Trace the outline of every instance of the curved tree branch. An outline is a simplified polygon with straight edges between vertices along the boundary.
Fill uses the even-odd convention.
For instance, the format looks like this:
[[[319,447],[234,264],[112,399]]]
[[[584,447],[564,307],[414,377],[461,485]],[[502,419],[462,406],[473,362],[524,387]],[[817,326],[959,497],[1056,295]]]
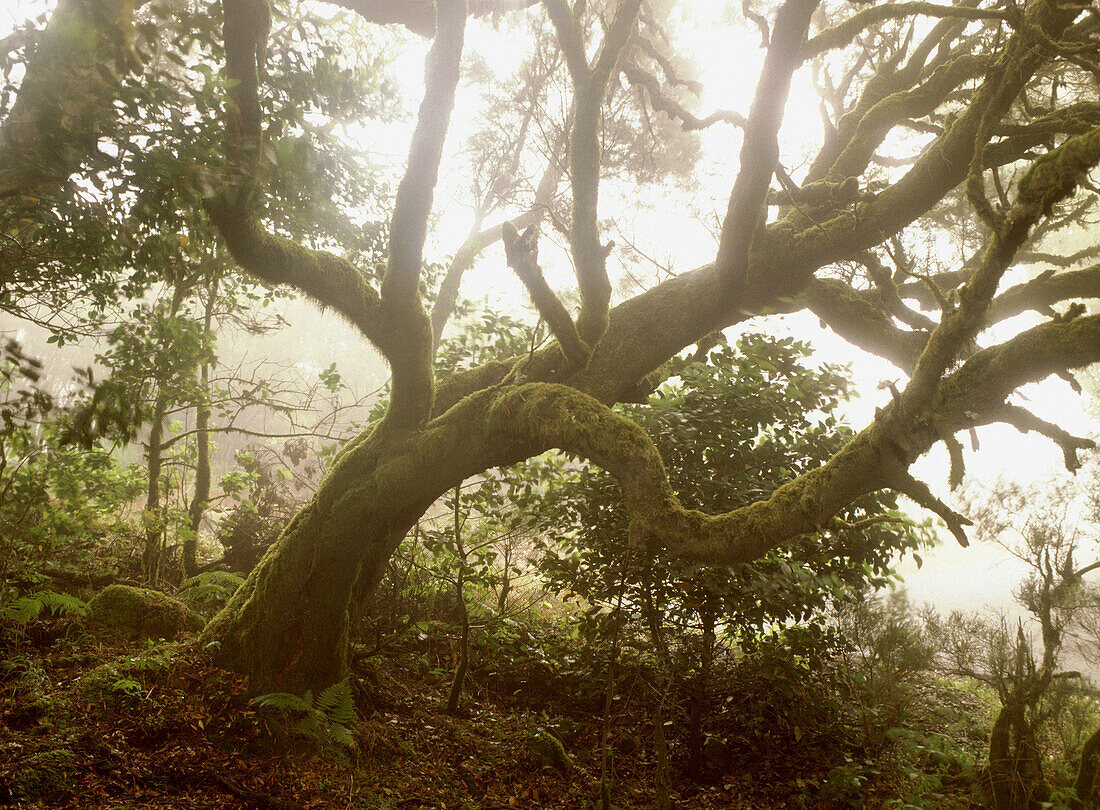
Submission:
[[[583,342],[572,319],[564,306],[546,282],[538,262],[538,226],[532,225],[521,235],[509,221],[500,228],[509,268],[510,266],[527,289],[532,302],[560,345],[563,353],[572,367],[579,368],[586,362],[590,354],[590,348]]]
[[[957,430],[1001,420],[1005,415],[1004,399],[1022,384],[1047,377],[1056,370],[1100,361],[1100,319],[1099,315],[1039,326],[999,346],[980,351],[944,382],[928,409],[902,426],[891,416],[897,402],[883,410],[878,417],[823,466],[803,474],[777,489],[769,498],[718,516],[683,508],[670,487],[660,456],[651,440],[638,425],[573,387],[547,383],[530,383],[507,390],[493,402],[486,424],[491,445],[505,456],[525,457],[556,448],[580,455],[612,473],[619,482],[631,516],[631,542],[661,544],[673,553],[706,563],[727,564],[755,559],[791,537],[824,529],[839,510],[864,494],[883,488],[894,488],[942,516],[964,545],[966,519],[950,510],[907,472],[909,465],[939,440],[943,430]]]
[[[1006,403],[997,420],[1012,426],[1022,433],[1034,431],[1052,440],[1062,449],[1067,470],[1074,473],[1082,467],[1077,453],[1082,450],[1093,449],[1097,446],[1094,440],[1074,436],[1058,426],[1040,418],[1024,408]]]
[[[624,65],[621,72],[631,84],[644,89],[651,105],[655,109],[665,113],[670,117],[680,122],[681,128],[685,131],[694,131],[708,128],[716,123],[723,122],[743,129],[747,120],[737,112],[726,110],[716,110],[704,118],[700,118],[689,111],[665,92],[656,76],[635,65]]]

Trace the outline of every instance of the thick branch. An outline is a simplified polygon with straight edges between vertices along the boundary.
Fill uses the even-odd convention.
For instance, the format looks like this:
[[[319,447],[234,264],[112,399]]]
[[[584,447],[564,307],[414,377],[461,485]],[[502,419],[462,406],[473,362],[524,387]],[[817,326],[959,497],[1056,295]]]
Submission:
[[[930,439],[976,426],[1005,420],[1011,414],[1005,410],[1005,400],[1019,387],[1071,369],[1085,367],[1100,360],[1100,315],[1090,315],[1068,320],[1052,320],[1025,331],[1001,344],[977,351],[956,371],[946,377],[940,384],[926,411]]]
[[[394,349],[381,315],[380,297],[361,272],[348,261],[327,252],[310,250],[293,241],[267,233],[252,211],[250,201],[255,182],[256,162],[262,137],[258,88],[257,57],[269,29],[266,6],[253,0],[224,0],[227,75],[232,82],[227,117],[226,149],[230,164],[229,188],[207,203],[207,210],[224,238],[235,261],[248,272],[272,285],[287,284],[300,290],[320,304],[340,312],[385,354]]]
[[[231,203],[223,196],[208,203],[207,210],[224,238],[233,258],[245,271],[271,285],[285,284],[300,290],[319,304],[339,312],[358,328],[362,334],[384,353],[392,347],[382,320],[379,296],[359,269],[346,260],[328,252],[311,250],[294,241],[267,233],[254,215]]]
[[[980,75],[989,68],[989,59],[980,55],[962,54],[936,69],[924,82],[910,90],[895,92],[875,104],[861,116],[849,142],[829,169],[829,176],[836,178],[859,176],[866,168],[889,132],[896,126],[912,119],[928,115],[934,111],[952,91],[965,82]]]
[[[641,4],[640,0],[623,0],[607,30],[592,70],[592,81],[594,85],[605,87],[615,70],[621,55],[635,27]]]
[[[767,193],[779,157],[777,136],[790,87],[791,76],[799,64],[798,54],[818,0],[787,0],[777,14],[776,23],[746,124],[740,159],[740,168],[732,190],[722,228],[716,264],[725,290],[735,294],[742,285],[747,272],[748,257],[754,240],[763,224]]]
[[[1100,127],[1087,135],[1075,137],[1035,163],[1020,183],[1016,202],[984,253],[979,266],[960,290],[960,303],[956,310],[945,315],[930,337],[904,393],[905,409],[914,410],[921,408],[934,391],[939,379],[964,346],[974,339],[984,326],[987,310],[1002,276],[1034,224],[1043,216],[1047,215],[1054,204],[1072,193],[1080,180],[1100,158]]]
[[[1093,440],[1074,436],[1058,426],[1044,420],[1022,407],[1006,404],[998,420],[1013,426],[1022,433],[1035,431],[1055,442],[1062,449],[1067,470],[1075,473],[1082,466],[1078,456],[1078,451],[1096,448],[1096,444]]]
[[[1027,282],[1011,287],[996,297],[990,305],[989,318],[991,322],[997,322],[1029,310],[1048,312],[1054,304],[1074,298],[1093,299],[1100,298],[1100,263],[1087,268],[1055,274],[1045,273]]]
[[[600,242],[598,222],[598,195],[601,163],[600,126],[608,83],[637,20],[641,0],[622,0],[608,29],[593,66],[587,66],[579,25],[563,0],[544,0],[567,62],[574,89],[574,118],[570,146],[570,175],[573,199],[573,213],[570,234],[571,248],[581,301],[577,327],[581,339],[591,347],[597,344],[607,328],[611,289],[606,268],[607,248]]]
[[[405,306],[411,299],[417,299],[424,245],[439,168],[458,81],[465,23],[465,9],[462,0],[442,0],[438,3],[440,31],[427,58],[425,70],[425,94],[420,107],[416,127],[412,137],[406,171],[398,188],[390,228],[389,258],[382,286],[383,306]]]
[[[430,318],[424,309],[419,290],[424,247],[445,137],[448,129],[458,81],[466,18],[466,0],[437,0],[436,36],[425,66],[425,91],[412,139],[407,167],[397,192],[390,228],[389,258],[381,287],[382,312],[386,328],[393,338],[387,355],[392,371],[391,397],[385,420],[388,426],[413,427],[427,421],[431,413],[433,392],[432,362],[433,342]]]
[[[563,353],[573,368],[582,368],[588,360],[590,349],[581,338],[567,310],[546,282],[538,262],[537,226],[532,225],[521,235],[509,221],[500,229],[508,263],[524,285],[541,317],[561,346]]]
[[[1000,58],[974,94],[966,110],[920,157],[900,180],[876,195],[857,204],[853,210],[839,211],[834,218],[805,229],[799,238],[790,229],[800,230],[799,224],[779,222],[773,229],[776,249],[787,254],[780,263],[795,289],[805,283],[804,273],[879,243],[928,210],[965,179],[976,145],[975,137],[983,120],[994,120],[1007,113],[1045,58],[1026,32],[1038,27],[1046,36],[1057,38],[1068,27],[1080,9],[1055,7],[1042,0],[1032,0],[1023,13],[1029,24],[1013,35]],[[825,171],[818,158],[810,173]]]
[[[572,80],[576,83],[585,79],[589,70],[585,49],[583,33],[579,24],[565,0],[543,0],[543,4],[555,29],[559,45],[565,58]]]
[[[909,331],[898,328],[889,312],[869,300],[869,296],[853,290],[850,285],[836,279],[814,279],[798,299],[805,301],[812,312],[833,331],[852,344],[886,359],[907,373],[911,371],[926,342],[928,333],[924,331]]]

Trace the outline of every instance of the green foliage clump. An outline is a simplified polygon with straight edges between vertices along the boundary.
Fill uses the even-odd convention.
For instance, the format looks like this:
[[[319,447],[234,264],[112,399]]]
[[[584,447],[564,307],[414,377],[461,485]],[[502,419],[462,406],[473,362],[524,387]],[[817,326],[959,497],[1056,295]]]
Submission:
[[[179,648],[173,643],[152,644],[139,654],[121,656],[96,667],[80,678],[80,692],[85,701],[92,704],[101,703],[112,706],[119,706],[129,703],[139,703],[148,699],[152,692],[153,679],[174,664]]]
[[[238,500],[219,527],[217,538],[225,549],[223,564],[233,571],[246,573],[252,570],[269,547],[277,540],[285,525],[302,505],[303,479],[315,483],[321,469],[301,463],[306,460],[305,441],[287,443],[285,450],[289,464],[299,460],[299,469],[289,469],[275,454],[258,447],[236,453],[235,460],[239,468],[228,473],[221,480],[223,491]]]
[[[355,735],[351,727],[356,717],[349,680],[345,679],[323,690],[315,699],[310,690],[299,696],[288,693],[271,693],[255,697],[252,702],[260,708],[272,710],[293,721],[291,734],[321,745],[334,745],[345,749],[355,745]]]
[[[5,584],[0,596],[19,617],[40,612],[43,608],[76,611],[77,605],[47,594],[57,592],[57,581],[50,575],[81,568],[81,575],[107,567],[102,559],[105,549],[130,532],[125,513],[141,486],[141,471],[134,467],[122,468],[106,449],[73,445],[72,410],[60,408],[40,384],[41,364],[26,355],[18,344],[10,341],[0,349],[0,577]]]
[[[54,591],[37,591],[24,597],[16,599],[4,606],[0,613],[0,619],[18,624],[25,623],[37,617],[45,611],[64,616],[83,616],[87,611],[87,603],[74,596]]]
[[[742,642],[788,623],[815,623],[825,629],[828,605],[889,583],[895,555],[918,548],[926,539],[917,529],[897,516],[895,497],[887,492],[865,497],[844,511],[836,528],[795,539],[756,561],[726,567],[703,565],[664,555],[628,551],[628,521],[615,480],[602,471],[581,465],[550,491],[551,506],[543,514],[549,542],[541,568],[555,588],[580,595],[596,606],[619,601],[637,607],[650,603],[671,627],[685,629],[718,623]],[[704,358],[676,358],[665,369],[668,380],[645,404],[622,408],[650,434],[662,455],[672,486],[682,503],[712,513],[730,511],[764,497],[784,482],[823,463],[853,435],[835,412],[851,388],[842,368],[827,364],[816,368],[806,363],[811,351],[804,343],[747,333],[733,346],[721,344]],[[868,519],[886,519],[857,530],[848,527]]]
[[[851,602],[838,606],[836,621],[843,640],[838,662],[842,669],[846,686],[855,699],[865,745],[872,749],[881,745],[883,734],[903,723],[911,705],[913,688],[935,663],[936,649],[926,627],[902,591],[893,591],[885,598]]]

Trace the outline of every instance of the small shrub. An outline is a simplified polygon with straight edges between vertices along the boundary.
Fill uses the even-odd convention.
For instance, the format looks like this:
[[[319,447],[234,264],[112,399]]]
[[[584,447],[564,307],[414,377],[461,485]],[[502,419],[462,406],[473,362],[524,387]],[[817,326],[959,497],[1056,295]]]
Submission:
[[[285,693],[271,693],[255,697],[252,702],[261,708],[272,710],[296,722],[290,730],[293,735],[325,746],[332,745],[350,749],[355,743],[354,734],[350,726],[355,720],[355,713],[349,681],[345,679],[322,691],[315,699],[311,691],[307,691],[301,696]]]
[[[196,606],[204,613],[213,613],[227,602],[244,581],[242,576],[235,573],[220,571],[209,571],[184,580],[181,584],[176,596]]]

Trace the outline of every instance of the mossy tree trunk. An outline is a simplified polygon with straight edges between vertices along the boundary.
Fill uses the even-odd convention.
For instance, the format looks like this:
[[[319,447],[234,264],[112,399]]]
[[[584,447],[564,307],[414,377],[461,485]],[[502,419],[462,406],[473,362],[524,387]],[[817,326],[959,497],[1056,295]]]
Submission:
[[[1100,770],[1100,727],[1089,736],[1082,749],[1080,764],[1074,786],[1076,795],[1070,803],[1071,810],[1083,810],[1096,807],[1097,803],[1096,788],[1097,775]]]
[[[888,58],[813,162],[802,186],[784,192],[795,202],[768,216],[779,129],[792,73],[814,54],[847,46],[878,11],[807,39],[817,0],[786,0],[774,18],[769,47],[745,129],[741,158],[714,262],[677,275],[611,309],[606,261],[612,246],[601,243],[597,212],[601,108],[621,60],[629,58],[639,2],[617,3],[599,44],[585,43],[586,31],[565,0],[543,0],[575,88],[569,156],[573,208],[569,244],[582,304],[576,322],[550,289],[537,263],[537,233],[502,228],[506,256],[556,340],[528,356],[435,379],[431,368],[433,324],[420,297],[424,241],[461,59],[466,5],[460,0],[438,0],[434,43],[427,61],[425,94],[391,219],[389,259],[380,285],[339,254],[311,250],[268,231],[256,212],[263,139],[257,63],[267,28],[264,2],[223,0],[231,114],[227,116],[228,190],[208,202],[208,211],[241,267],[271,284],[289,284],[352,322],[389,362],[394,382],[388,411],[377,427],[349,444],[311,502],[299,514],[205,635],[221,644],[222,661],[250,675],[255,691],[318,689],[344,676],[351,617],[376,586],[395,547],[431,503],[466,477],[558,447],[603,466],[618,478],[631,515],[630,542],[660,545],[702,562],[725,564],[757,558],[791,537],[830,528],[838,510],[870,491],[893,488],[941,516],[964,545],[966,522],[907,471],[929,447],[979,425],[1000,421],[1045,435],[1060,444],[1071,467],[1088,443],[1005,401],[1020,385],[1100,360],[1100,317],[1071,312],[976,351],[977,337],[993,322],[1023,309],[1043,309],[1082,294],[1061,275],[998,293],[998,287],[1034,228],[1071,194],[1100,158],[1100,120],[1066,116],[1049,125],[1068,136],[1020,178],[1005,210],[986,218],[987,242],[960,270],[938,273],[930,284],[878,278],[872,287],[813,276],[827,264],[862,261],[964,183],[979,214],[982,171],[1027,156],[1032,147],[1051,137],[1049,128],[987,146],[997,123],[1016,109],[1033,76],[1058,58],[1045,43],[1087,35],[1076,27],[1081,8],[1049,0],[1030,0],[1023,12],[1027,25],[1006,25],[992,48],[975,55],[958,19],[944,19],[925,40],[913,41],[908,65]],[[667,359],[712,333],[766,310],[808,308],[846,339],[893,361],[910,379],[826,465],[793,479],[758,502],[722,515],[705,515],[678,504],[649,436],[608,406],[652,391],[652,373]],[[949,98],[963,108],[948,127],[937,118],[935,136],[897,181],[873,193],[860,192],[860,181],[891,129],[934,115]],[[938,324],[894,300],[919,300],[942,290]],[[1001,24],[995,13],[967,8],[936,13]],[[1095,288],[1098,270],[1070,278]]]

